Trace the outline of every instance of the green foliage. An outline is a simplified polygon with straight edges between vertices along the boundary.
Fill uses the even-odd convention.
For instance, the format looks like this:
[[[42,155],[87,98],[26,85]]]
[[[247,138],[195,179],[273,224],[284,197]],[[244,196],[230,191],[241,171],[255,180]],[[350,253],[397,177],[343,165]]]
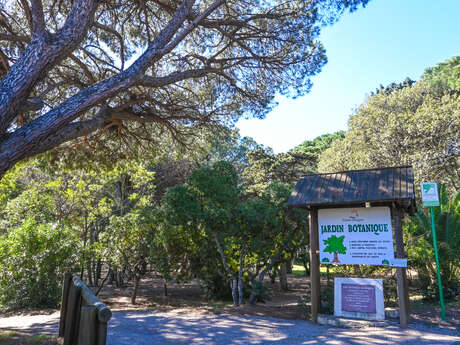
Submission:
[[[431,86],[441,91],[443,90],[447,90],[447,92],[458,93],[460,92],[460,56],[456,56],[444,62],[438,64],[432,68],[428,68],[425,72],[422,78],[423,79],[429,82]]]
[[[254,293],[255,298],[256,302],[259,302],[264,303],[269,300],[271,299],[271,297],[268,288],[262,283],[258,281],[253,281],[249,283],[251,289]]]
[[[334,290],[332,282],[331,284],[328,284],[321,286],[321,291],[320,295],[321,299],[321,303],[320,312],[322,313],[329,314],[333,314],[334,312]]]
[[[441,276],[446,298],[452,297],[460,292],[460,191],[449,200],[445,188],[441,186],[440,191],[440,197],[441,207],[434,207],[434,217],[435,221],[440,264]],[[417,268],[418,274],[418,283],[425,298],[437,298],[438,292],[436,286],[436,268],[435,264],[430,214],[427,208],[420,208],[415,216],[409,218],[404,225],[407,236],[409,260],[410,265]]]
[[[450,194],[460,189],[459,153],[460,131],[460,93],[452,91],[450,85],[457,75],[460,61],[457,57],[445,63],[438,64],[417,83],[394,89],[390,92],[382,92],[368,96],[366,100],[349,119],[349,128],[344,139],[334,141],[329,149],[325,150],[320,157],[318,170],[323,172],[391,166],[413,165],[416,185],[423,181],[432,180],[446,184]]]
[[[29,307],[57,307],[60,299],[62,277],[64,272],[75,269],[75,264],[79,249],[77,238],[70,228],[61,224],[39,224],[31,218],[27,218],[24,223],[16,228],[12,228],[7,235],[0,237],[0,306],[7,309]]]
[[[307,152],[291,152],[275,154],[269,150],[261,148],[247,152],[247,158],[250,165],[243,171],[243,181],[247,194],[260,196],[270,184],[277,182],[294,185],[300,177],[316,170],[316,159],[314,154]]]
[[[395,91],[403,89],[407,87],[411,87],[415,82],[415,81],[409,78],[406,78],[403,82],[399,83],[394,82],[385,87],[382,85],[373,93],[370,94],[372,95],[380,93],[389,94],[390,94]]]
[[[303,295],[297,299],[297,305],[301,308],[303,315],[305,319],[309,319],[310,318],[311,310],[311,296],[309,295]]]
[[[338,140],[342,140],[345,136],[345,131],[339,131],[334,133],[322,135],[311,140],[307,140],[292,149],[291,152],[296,153],[302,153],[309,156],[311,160],[312,171],[316,172],[319,158],[322,152],[329,148],[334,141]]]

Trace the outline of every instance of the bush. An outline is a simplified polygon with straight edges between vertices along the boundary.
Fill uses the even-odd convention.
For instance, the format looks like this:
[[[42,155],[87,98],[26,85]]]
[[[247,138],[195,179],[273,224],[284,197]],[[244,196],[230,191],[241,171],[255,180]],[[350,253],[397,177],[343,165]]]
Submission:
[[[256,292],[255,293],[255,301],[258,302],[265,303],[266,301],[271,299],[268,288],[262,283],[258,281],[255,280],[250,283],[251,292],[252,291]]]
[[[7,309],[49,307],[57,307],[60,299],[62,277],[64,272],[72,269],[75,262],[77,262],[75,254],[76,240],[74,233],[68,227],[61,225],[38,224],[29,218],[19,227],[11,229],[8,234],[0,237],[0,308]]]
[[[440,192],[440,199],[441,207],[434,207],[434,218],[436,226],[437,242],[439,253],[440,268],[443,286],[445,293],[445,298],[451,298],[460,293],[460,192],[458,193],[449,200],[445,188],[441,185]],[[427,208],[421,208],[415,216],[409,218],[405,225],[405,233],[407,233],[409,261],[410,267],[416,268],[418,273],[418,286],[425,299],[438,299],[437,282],[430,214]]]
[[[301,308],[304,318],[308,319],[310,317],[311,311],[311,296],[309,295],[302,295],[302,296],[298,298],[297,305]]]

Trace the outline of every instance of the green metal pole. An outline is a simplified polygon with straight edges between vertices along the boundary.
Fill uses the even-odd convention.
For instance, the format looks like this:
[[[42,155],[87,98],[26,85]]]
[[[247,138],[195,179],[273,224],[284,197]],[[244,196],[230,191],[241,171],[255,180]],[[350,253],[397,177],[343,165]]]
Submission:
[[[444,322],[445,320],[445,309],[443,297],[442,282],[441,283],[440,267],[438,253],[437,245],[436,232],[435,226],[434,217],[433,207],[430,207],[431,222],[432,226],[433,244],[435,253],[435,257],[437,270],[437,276],[439,293],[441,312],[441,317]]]

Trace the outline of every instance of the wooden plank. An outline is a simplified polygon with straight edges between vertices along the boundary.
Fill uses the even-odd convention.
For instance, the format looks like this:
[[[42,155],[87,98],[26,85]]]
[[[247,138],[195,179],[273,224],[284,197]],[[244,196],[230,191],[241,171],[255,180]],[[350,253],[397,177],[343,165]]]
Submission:
[[[107,333],[107,323],[103,322],[98,322],[97,340],[96,343],[98,345],[106,345]]]
[[[409,298],[407,288],[408,284],[407,281],[407,277],[406,268],[396,267],[397,279],[397,284],[398,298],[400,313],[400,324],[402,328],[407,328],[407,326],[409,315]],[[395,222],[395,230],[396,252],[396,258],[403,258],[405,257],[403,241],[401,222],[401,210],[397,208],[393,210]]]
[[[347,180],[347,175],[343,173],[339,173],[340,183],[338,189],[339,187],[338,195],[337,193],[337,198],[336,202],[340,202],[344,197],[344,188],[346,184]]]
[[[310,234],[310,267],[311,289],[311,317],[313,322],[317,324],[317,319],[320,308],[320,278],[319,255],[319,245],[318,222],[318,211],[315,207],[310,210],[309,220]]]
[[[346,188],[344,192],[344,202],[350,202],[354,200],[353,198],[355,189],[356,187],[355,177],[353,173],[352,172],[348,172],[350,173],[347,173],[348,178],[347,180],[347,184]]]
[[[59,337],[63,337],[65,333],[66,316],[67,312],[67,307],[70,288],[71,283],[72,275],[70,272],[66,272],[64,276],[63,283],[62,292],[62,296],[60,312],[59,333]]]
[[[98,323],[97,318],[97,314],[98,310],[96,306],[92,305],[88,305],[81,308],[79,327],[78,338],[78,345],[97,345],[96,341],[97,337],[97,327]]]
[[[80,314],[81,298],[81,288],[72,284],[71,284],[68,301],[66,315],[66,325],[64,335],[64,345],[77,345],[76,338],[77,340],[77,333],[79,321]]]
[[[309,184],[305,191],[304,195],[303,204],[310,204],[314,203],[313,197],[315,188],[316,188],[316,185],[319,179],[319,175],[314,175],[309,178],[310,183]]]
[[[98,320],[103,322],[107,322],[111,319],[112,314],[109,308],[97,298],[91,290],[82,282],[78,276],[73,275],[73,284],[81,288],[81,295],[85,305],[94,305],[98,310]]]
[[[330,202],[335,203],[338,201],[340,201],[339,197],[340,191],[340,187],[341,182],[340,178],[341,174],[335,173],[336,174],[332,174],[332,179],[329,186],[328,190],[330,195],[329,194],[329,198],[328,198]]]
[[[324,174],[322,178],[321,189],[320,187],[319,192],[316,198],[319,202],[330,203],[330,197],[328,192],[330,185],[330,183],[332,178],[331,174]]]

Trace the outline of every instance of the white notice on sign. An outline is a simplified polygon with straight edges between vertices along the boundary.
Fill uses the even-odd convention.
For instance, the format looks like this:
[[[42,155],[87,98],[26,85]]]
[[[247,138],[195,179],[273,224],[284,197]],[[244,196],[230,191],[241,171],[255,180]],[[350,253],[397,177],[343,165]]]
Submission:
[[[320,255],[320,262],[324,264],[357,264],[380,265],[389,265],[390,261],[394,259],[394,250],[390,211],[389,207],[372,207],[370,208],[351,208],[329,209],[320,209],[318,212],[318,223]]]

